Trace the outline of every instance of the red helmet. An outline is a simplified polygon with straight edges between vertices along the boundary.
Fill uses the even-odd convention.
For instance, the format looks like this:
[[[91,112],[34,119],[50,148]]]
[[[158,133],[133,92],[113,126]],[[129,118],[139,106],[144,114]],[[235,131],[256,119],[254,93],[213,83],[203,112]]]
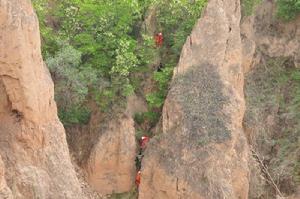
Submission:
[[[142,136],[141,139],[144,140],[149,138],[146,136]]]

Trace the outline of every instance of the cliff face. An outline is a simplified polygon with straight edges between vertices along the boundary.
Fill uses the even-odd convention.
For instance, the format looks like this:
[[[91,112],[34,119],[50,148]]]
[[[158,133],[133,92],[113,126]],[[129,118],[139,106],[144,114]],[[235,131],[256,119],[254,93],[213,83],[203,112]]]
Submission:
[[[108,128],[101,132],[101,135],[98,137],[97,142],[92,149],[86,164],[85,169],[87,173],[87,178],[89,183],[98,193],[105,194],[129,192],[133,186],[135,174],[135,159],[136,151],[135,132],[133,119],[127,115],[123,115],[108,122]]]
[[[5,177],[5,170],[4,165],[0,156],[0,198],[11,199],[12,199],[12,194],[10,189],[7,185],[7,183]]]
[[[0,196],[10,195],[10,189],[14,197],[27,199],[32,198],[49,198],[53,199],[68,198],[83,198],[78,181],[70,160],[63,126],[57,118],[57,113],[56,106],[53,95],[53,84],[48,71],[42,60],[40,49],[40,42],[38,22],[30,1],[24,0],[0,0],[0,7],[0,122],[0,152],[3,162],[0,166]]]
[[[299,68],[300,66],[300,19],[299,17],[289,22],[281,21],[276,15],[276,3],[273,1],[263,1],[258,7],[252,16],[244,18],[241,24],[241,31],[243,47],[243,66],[246,74],[254,67],[266,58],[266,56],[274,58],[279,57],[290,57],[295,66]]]
[[[170,90],[163,109],[162,125],[163,133],[154,137],[148,145],[142,164],[142,179],[139,191],[139,199],[209,199],[224,198],[228,199],[273,198],[281,194],[296,199],[300,196],[299,177],[299,133],[296,121],[288,117],[284,109],[278,102],[274,103],[270,99],[282,97],[288,106],[291,100],[295,81],[285,85],[276,85],[283,93],[264,83],[269,81],[273,84],[275,67],[268,65],[269,60],[276,60],[283,57],[288,59],[279,67],[281,72],[289,68],[299,67],[300,59],[300,18],[288,23],[282,23],[274,17],[275,5],[273,1],[263,1],[253,16],[244,18],[240,26],[240,0],[210,0],[206,8],[183,47],[179,63],[175,70]],[[0,0],[0,199],[29,199],[33,198],[52,199],[84,199],[70,159],[63,126],[58,119],[53,94],[53,84],[48,71],[42,60],[40,49],[39,29],[36,17],[28,0]],[[130,191],[134,185],[136,145],[133,115],[147,110],[143,101],[136,97],[128,100],[127,109],[123,114],[114,114],[115,118],[105,118],[96,107],[89,125],[76,129],[72,129],[69,138],[70,146],[81,165],[90,185],[100,194],[120,193]],[[267,183],[271,180],[265,176],[256,160],[250,158],[248,142],[269,167],[270,174],[278,178],[277,185],[280,193]],[[150,16],[145,23],[151,33],[155,30],[155,11],[151,9]],[[245,118],[244,81],[244,71],[246,74],[246,91],[247,109]],[[262,104],[253,104],[253,98],[260,98],[261,92],[265,95]],[[145,76],[147,86],[143,86],[145,93],[152,89],[150,79]],[[287,148],[282,153],[282,142],[287,142]],[[285,136],[285,129],[292,133]],[[253,112],[257,114],[253,121]]]
[[[242,52],[240,34],[240,2],[236,0],[210,0],[201,18],[196,25],[191,35],[184,45],[179,63],[175,70],[172,85],[163,110],[163,134],[151,142],[147,150],[143,161],[142,178],[139,195],[139,199],[170,198],[193,198],[197,199],[206,198],[248,198],[249,171],[248,166],[248,150],[247,143],[242,130],[242,121],[245,109],[243,94]]]
[[[270,175],[266,175],[266,171],[259,165],[251,164],[251,171],[250,191],[249,198],[275,198],[280,195],[292,198],[300,198],[300,183],[299,185],[300,170],[298,166],[300,161],[299,157],[300,151],[298,137],[299,139],[299,118],[294,116],[294,112],[299,112],[299,108],[294,104],[295,98],[299,89],[299,82],[292,77],[299,72],[300,61],[300,17],[288,22],[282,21],[276,16],[276,1],[263,1],[257,8],[253,15],[248,17],[244,18],[241,24],[241,31],[243,47],[243,65],[245,73],[245,88],[246,104],[247,108],[244,120],[245,133],[252,148],[259,157],[263,159]],[[277,191],[274,184],[269,182],[271,175],[278,189]]]
[[[121,193],[131,191],[134,185],[134,180],[136,171],[135,162],[137,147],[135,136],[135,132],[133,116],[136,111],[144,108],[143,104],[139,101],[137,97],[131,97],[127,104],[127,109],[123,114],[117,111],[108,113],[104,113],[100,111],[98,105],[94,104],[92,109],[93,111],[89,124],[80,128],[74,127],[68,129],[68,141],[71,153],[74,157],[81,168],[82,173],[91,187],[100,195],[105,195],[115,193]]]

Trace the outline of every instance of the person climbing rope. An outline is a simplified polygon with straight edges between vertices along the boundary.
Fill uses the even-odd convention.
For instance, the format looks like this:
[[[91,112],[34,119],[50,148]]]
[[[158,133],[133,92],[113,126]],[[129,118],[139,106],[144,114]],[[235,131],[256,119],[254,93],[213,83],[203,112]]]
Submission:
[[[141,163],[144,156],[141,150],[140,152],[136,157],[136,161],[135,159],[136,163],[136,169],[139,170],[141,169]]]
[[[141,181],[141,171],[138,171],[136,175],[135,182],[135,183],[137,187],[138,189]]]
[[[162,72],[163,67],[164,67],[162,63],[160,62],[157,69],[157,72]]]
[[[163,35],[160,31],[159,33],[155,35],[155,40],[156,46],[157,48],[162,47],[163,43]]]
[[[145,149],[147,144],[150,140],[151,139],[147,136],[142,136],[140,143],[140,147],[143,151]]]

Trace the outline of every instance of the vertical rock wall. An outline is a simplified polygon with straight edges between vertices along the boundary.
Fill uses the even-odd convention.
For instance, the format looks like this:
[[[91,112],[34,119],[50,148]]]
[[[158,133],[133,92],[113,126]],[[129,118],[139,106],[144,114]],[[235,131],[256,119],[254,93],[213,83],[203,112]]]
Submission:
[[[2,161],[1,156],[0,157],[0,198],[7,199],[12,199],[12,194],[10,189],[8,188],[5,177],[5,170],[4,165]]]
[[[136,147],[134,122],[130,115],[125,114],[117,117],[108,122],[108,126],[105,130],[99,131],[100,135],[96,140],[96,143],[93,147],[89,155],[89,157],[85,166],[85,170],[87,173],[87,179],[90,185],[99,193],[104,195],[106,194],[127,192],[131,191],[134,185],[134,179],[136,170],[135,165]]]
[[[179,63],[175,70],[170,92],[165,103],[163,113],[163,134],[152,140],[147,150],[143,161],[142,178],[139,194],[139,199],[177,199],[181,198],[206,199],[224,198],[229,199],[247,199],[249,186],[248,147],[242,128],[242,122],[245,109],[243,91],[242,51],[240,33],[240,0],[210,0],[201,18],[196,25],[192,33],[184,45]]]
[[[69,153],[66,141],[64,129],[57,116],[56,105],[54,101],[54,93],[53,84],[48,71],[43,62],[40,50],[40,41],[38,21],[32,8],[31,1],[27,0],[0,0],[0,154],[4,163],[0,165],[0,196],[9,195],[10,189],[14,198],[21,199],[41,198],[46,199],[78,198],[82,199],[81,190],[69,157]]]

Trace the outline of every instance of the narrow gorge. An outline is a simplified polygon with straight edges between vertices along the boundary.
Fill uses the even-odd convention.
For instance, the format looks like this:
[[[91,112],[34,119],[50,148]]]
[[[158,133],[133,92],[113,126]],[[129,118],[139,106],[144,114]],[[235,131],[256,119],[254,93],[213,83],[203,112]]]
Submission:
[[[41,0],[0,0],[0,199],[300,199],[300,62],[300,1],[266,0],[209,0],[179,1],[159,0],[155,1],[123,0],[110,1],[96,0],[77,1]]]

